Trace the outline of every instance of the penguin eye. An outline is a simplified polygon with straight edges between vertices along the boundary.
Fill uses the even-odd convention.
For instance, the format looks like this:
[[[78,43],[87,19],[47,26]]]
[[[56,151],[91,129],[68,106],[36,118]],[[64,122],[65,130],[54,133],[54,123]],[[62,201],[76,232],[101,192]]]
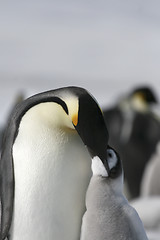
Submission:
[[[114,166],[115,168],[118,162],[118,158],[116,152],[112,149],[107,149],[107,159],[109,167],[110,170],[114,168]]]

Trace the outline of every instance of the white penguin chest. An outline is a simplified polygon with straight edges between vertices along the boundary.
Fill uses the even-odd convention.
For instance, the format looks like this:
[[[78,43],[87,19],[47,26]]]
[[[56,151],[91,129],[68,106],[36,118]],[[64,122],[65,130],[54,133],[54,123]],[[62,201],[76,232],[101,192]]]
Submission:
[[[39,240],[49,240],[53,239],[58,240],[78,240],[78,236],[81,224],[81,220],[84,210],[85,195],[91,173],[90,170],[90,158],[87,151],[84,147],[77,133],[68,133],[58,129],[54,129],[38,125],[33,129],[28,130],[28,134],[26,129],[21,129],[19,132],[13,147],[13,155],[15,182],[15,188],[14,211],[11,232],[11,240],[32,240],[30,239]]]

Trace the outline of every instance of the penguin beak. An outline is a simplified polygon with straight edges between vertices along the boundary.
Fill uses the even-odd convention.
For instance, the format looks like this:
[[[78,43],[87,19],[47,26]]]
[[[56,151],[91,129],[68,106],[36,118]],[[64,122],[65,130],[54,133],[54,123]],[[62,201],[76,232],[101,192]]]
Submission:
[[[83,142],[86,146],[92,158],[96,156],[100,158],[104,165],[107,171],[107,172],[109,176],[109,168],[107,158],[107,153],[108,139],[109,137],[106,125],[103,116],[102,112],[96,101],[88,94],[86,94],[79,97],[79,109],[78,114],[72,116],[72,122]]]

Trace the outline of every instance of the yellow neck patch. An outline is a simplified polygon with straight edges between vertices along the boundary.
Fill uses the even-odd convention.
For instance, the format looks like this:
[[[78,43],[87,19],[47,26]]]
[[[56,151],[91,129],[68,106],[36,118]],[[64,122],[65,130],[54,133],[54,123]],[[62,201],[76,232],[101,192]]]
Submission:
[[[78,121],[78,114],[74,114],[72,117],[72,121],[75,127],[76,125],[77,127]]]

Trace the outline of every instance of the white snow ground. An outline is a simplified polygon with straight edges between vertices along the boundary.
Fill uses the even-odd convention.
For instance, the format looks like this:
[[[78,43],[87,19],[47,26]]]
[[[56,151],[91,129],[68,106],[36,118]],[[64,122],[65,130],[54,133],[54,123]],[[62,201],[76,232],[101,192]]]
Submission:
[[[96,98],[101,106],[107,106],[117,100],[118,96],[138,85],[148,84],[152,86],[159,99],[160,86],[160,1],[156,0],[137,0],[133,1],[121,0],[79,1],[67,0],[37,0],[19,1],[21,0],[9,1],[7,0],[0,3],[0,106],[1,110],[0,125],[4,124],[7,115],[17,91],[25,91],[27,96],[37,92],[59,87],[71,85],[81,86],[87,88]]]

